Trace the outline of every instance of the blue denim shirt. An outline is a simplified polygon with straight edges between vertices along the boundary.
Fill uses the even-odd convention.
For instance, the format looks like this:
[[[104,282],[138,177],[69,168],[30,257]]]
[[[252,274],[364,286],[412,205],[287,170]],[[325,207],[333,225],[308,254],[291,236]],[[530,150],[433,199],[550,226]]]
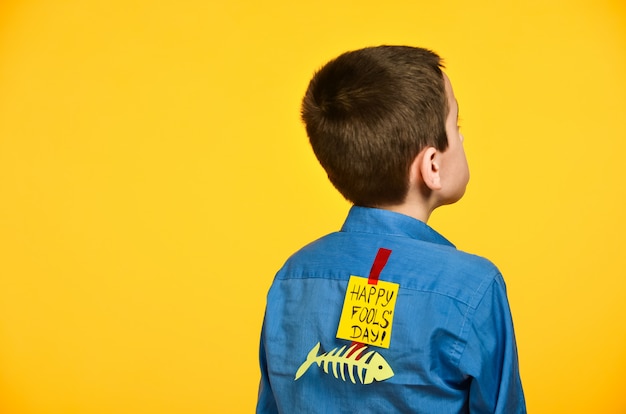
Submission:
[[[424,223],[404,215],[380,209],[353,207],[341,231],[330,234],[306,246],[292,256],[277,274],[268,294],[266,312],[261,335],[260,354],[261,379],[256,413],[442,413],[526,413],[526,408],[519,372],[515,336],[503,279],[497,268],[486,259],[459,251],[447,240]],[[366,346],[359,356],[351,355],[349,340],[337,338],[338,325],[350,276],[367,278],[379,248],[388,249],[391,253],[379,276],[380,280],[399,284],[393,316],[389,347]],[[375,370],[382,369],[384,364],[389,374],[372,380]]]

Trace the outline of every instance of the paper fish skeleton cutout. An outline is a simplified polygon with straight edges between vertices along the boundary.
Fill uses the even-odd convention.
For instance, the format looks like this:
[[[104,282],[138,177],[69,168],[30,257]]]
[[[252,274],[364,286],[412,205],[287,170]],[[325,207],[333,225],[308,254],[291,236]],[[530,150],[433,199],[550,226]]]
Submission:
[[[346,350],[346,345],[340,348],[335,348],[329,352],[317,355],[320,348],[319,341],[309,353],[305,361],[299,368],[296,373],[294,380],[298,380],[314,362],[320,367],[324,364],[323,368],[325,373],[329,373],[329,367],[332,366],[332,372],[335,378],[339,378],[340,373],[342,381],[346,381],[345,372],[346,370],[352,383],[357,383],[353,372],[356,371],[359,381],[363,384],[369,384],[374,381],[383,381],[392,377],[394,372],[384,358],[377,351],[371,351],[361,356],[368,347],[364,346],[356,351],[355,349],[359,344],[354,344]]]

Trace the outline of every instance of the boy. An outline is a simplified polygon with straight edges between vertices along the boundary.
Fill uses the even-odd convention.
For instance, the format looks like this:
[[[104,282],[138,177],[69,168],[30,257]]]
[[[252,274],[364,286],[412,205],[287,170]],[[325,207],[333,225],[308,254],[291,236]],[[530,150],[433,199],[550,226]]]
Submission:
[[[261,377],[257,413],[525,413],[525,403],[518,368],[516,344],[504,282],[497,268],[485,259],[461,252],[426,224],[434,208],[460,200],[470,178],[458,122],[458,105],[439,57],[429,50],[402,46],[382,46],[345,53],[319,70],[311,80],[302,105],[302,116],[313,150],[334,186],[354,204],[340,232],[328,235],[296,252],[277,274],[268,295],[260,348]]]

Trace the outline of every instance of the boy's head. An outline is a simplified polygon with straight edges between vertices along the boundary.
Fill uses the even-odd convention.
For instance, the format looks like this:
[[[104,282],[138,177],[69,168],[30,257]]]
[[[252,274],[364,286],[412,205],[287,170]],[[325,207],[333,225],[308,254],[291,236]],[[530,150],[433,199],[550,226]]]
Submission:
[[[451,86],[442,71],[442,62],[438,55],[426,49],[403,46],[379,46],[344,53],[321,68],[311,80],[302,104],[302,116],[313,149],[330,180],[345,198],[357,205],[379,207],[404,203],[409,187],[409,171],[415,158],[424,148],[431,147],[443,153],[449,146],[446,123],[450,109]]]

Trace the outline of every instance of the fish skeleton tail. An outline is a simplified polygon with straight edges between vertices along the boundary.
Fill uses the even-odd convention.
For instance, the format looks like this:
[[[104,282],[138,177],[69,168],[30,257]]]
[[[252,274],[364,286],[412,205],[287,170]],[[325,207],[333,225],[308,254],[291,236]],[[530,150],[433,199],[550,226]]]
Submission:
[[[318,355],[317,354],[320,348],[320,342],[318,342],[308,354],[306,359],[298,369],[295,375],[294,381],[299,379],[308,369],[313,363],[315,363]]]

